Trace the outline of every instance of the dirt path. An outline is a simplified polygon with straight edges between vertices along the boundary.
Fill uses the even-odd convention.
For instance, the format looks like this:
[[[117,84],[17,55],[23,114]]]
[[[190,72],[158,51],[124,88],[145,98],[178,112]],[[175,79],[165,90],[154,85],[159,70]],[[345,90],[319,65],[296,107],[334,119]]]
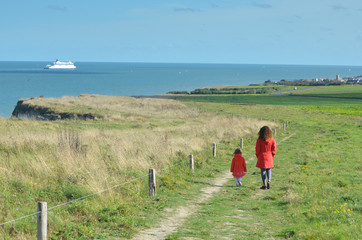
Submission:
[[[201,190],[202,192],[200,196],[195,200],[189,202],[186,206],[182,206],[175,209],[165,209],[164,214],[161,221],[156,227],[144,230],[140,234],[136,235],[133,239],[138,240],[155,240],[164,239],[171,234],[176,231],[179,226],[183,225],[186,219],[198,210],[200,204],[205,202],[209,199],[224,186],[225,183],[229,181],[232,177],[231,173],[228,170],[219,177],[213,180],[210,187],[205,188]]]
[[[182,226],[188,217],[197,212],[201,204],[205,202],[212,197],[215,193],[219,192],[222,188],[229,180],[233,178],[229,171],[224,171],[222,175],[212,181],[211,186],[201,190],[202,192],[198,198],[189,202],[188,202],[186,206],[181,206],[175,209],[168,208],[164,210],[163,216],[161,221],[154,227],[149,229],[145,229],[133,238],[135,240],[155,240],[164,239],[168,236],[174,232],[176,232],[179,226]],[[294,136],[297,133],[293,133],[276,144],[278,145],[283,142]],[[251,161],[255,157],[251,157],[247,162]]]

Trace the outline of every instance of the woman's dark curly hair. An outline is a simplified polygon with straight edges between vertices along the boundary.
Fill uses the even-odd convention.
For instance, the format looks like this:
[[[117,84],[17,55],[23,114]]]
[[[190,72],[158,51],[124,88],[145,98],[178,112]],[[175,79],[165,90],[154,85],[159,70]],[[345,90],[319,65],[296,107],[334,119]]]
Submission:
[[[264,141],[273,137],[271,129],[267,126],[263,126],[260,130],[258,134],[259,136],[258,138]]]
[[[240,148],[237,148],[234,152],[234,154],[242,154],[242,152]]]

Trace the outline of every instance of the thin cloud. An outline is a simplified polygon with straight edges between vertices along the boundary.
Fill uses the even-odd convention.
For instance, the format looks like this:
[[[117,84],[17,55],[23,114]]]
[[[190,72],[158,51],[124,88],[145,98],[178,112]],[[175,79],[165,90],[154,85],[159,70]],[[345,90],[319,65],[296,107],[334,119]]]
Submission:
[[[179,8],[174,8],[174,11],[177,12],[198,12],[201,10],[199,9],[189,8],[177,7]]]
[[[295,23],[301,20],[303,20],[303,17],[299,16],[300,15],[295,15],[295,16],[288,18],[280,18],[279,21],[285,23]]]
[[[272,7],[272,5],[268,4],[256,3],[258,2],[253,2],[253,6],[256,7],[267,9],[273,8]]]
[[[336,5],[332,7],[334,11],[335,10],[337,11],[342,10],[347,10],[347,8],[343,6],[337,5]]]
[[[67,8],[65,7],[60,6],[56,5],[50,5],[49,4],[48,9],[59,11],[63,11],[63,12],[67,11]]]
[[[326,32],[331,32],[334,30],[331,28],[322,26],[321,28],[320,26],[320,30]]]

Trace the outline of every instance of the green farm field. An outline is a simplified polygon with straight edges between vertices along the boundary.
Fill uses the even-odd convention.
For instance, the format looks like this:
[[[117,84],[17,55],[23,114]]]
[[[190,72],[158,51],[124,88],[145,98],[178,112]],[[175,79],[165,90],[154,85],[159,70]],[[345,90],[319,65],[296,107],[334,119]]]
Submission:
[[[294,108],[330,113],[351,115],[356,116],[362,116],[361,105],[362,99],[362,86],[328,86],[326,87],[304,87],[300,90],[285,92],[279,95],[273,94],[265,94],[221,95],[197,95],[178,97],[177,99],[184,101],[211,102],[219,103],[240,104],[244,105],[248,104],[282,106],[288,106]],[[293,93],[292,95],[288,95],[288,93]]]
[[[359,95],[360,97],[358,98],[362,98],[361,93],[362,95],[362,86],[360,85],[346,85],[344,86],[328,86],[318,87],[308,88],[308,87],[304,89],[304,93],[309,94],[330,94],[332,95],[334,93],[338,94],[341,93],[345,94],[346,97],[350,97],[349,95],[352,93],[361,94]]]
[[[303,90],[298,91],[298,90],[294,93],[297,95],[306,96],[317,97],[338,98],[354,99],[361,100],[362,98],[362,86],[358,85],[354,86],[355,85],[350,85],[348,86],[327,86],[321,87],[307,88]]]
[[[74,111],[104,112],[104,120],[74,120],[47,122],[17,119],[0,119],[0,176],[2,183],[0,197],[2,212],[0,223],[10,222],[1,226],[0,234],[5,239],[32,239],[36,237],[36,216],[8,222],[36,212],[36,201],[47,201],[48,208],[57,207],[48,212],[48,239],[130,239],[158,226],[173,209],[191,209],[190,214],[183,218],[171,216],[172,222],[178,222],[177,228],[167,233],[163,239],[357,239],[362,235],[361,222],[361,152],[361,99],[269,95],[183,96],[177,100],[141,99],[94,96],[84,96],[81,102],[72,99],[51,100],[51,105],[61,105],[61,109],[78,109]],[[277,152],[270,191],[260,190],[261,182],[259,170],[255,166],[254,148],[258,129],[265,124],[276,130]],[[243,155],[247,161],[248,172],[242,181],[242,187],[236,187],[229,171],[233,152],[240,143],[240,138],[244,139]],[[147,172],[151,166],[157,171],[157,197],[148,197]],[[190,172],[188,162],[188,154],[193,154],[195,159],[195,171]],[[211,187],[218,189],[207,198],[203,197],[204,189]],[[214,184],[213,180],[228,175],[223,185]],[[217,143],[217,157],[212,156],[212,143]],[[283,126],[288,120],[288,127],[283,130]],[[93,101],[84,101],[88,97]],[[101,191],[118,186],[108,191]]]

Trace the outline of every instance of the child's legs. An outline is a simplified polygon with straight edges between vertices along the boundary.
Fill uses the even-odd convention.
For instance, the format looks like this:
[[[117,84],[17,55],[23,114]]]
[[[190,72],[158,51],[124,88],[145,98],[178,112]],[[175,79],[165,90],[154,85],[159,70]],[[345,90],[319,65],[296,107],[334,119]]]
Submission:
[[[271,177],[272,173],[271,174],[271,169],[269,168],[270,169],[266,169],[266,173],[268,180],[269,183],[271,181]]]
[[[266,185],[266,175],[265,177],[266,173],[266,169],[261,168],[260,171],[261,169],[261,176],[263,184],[264,185]]]

